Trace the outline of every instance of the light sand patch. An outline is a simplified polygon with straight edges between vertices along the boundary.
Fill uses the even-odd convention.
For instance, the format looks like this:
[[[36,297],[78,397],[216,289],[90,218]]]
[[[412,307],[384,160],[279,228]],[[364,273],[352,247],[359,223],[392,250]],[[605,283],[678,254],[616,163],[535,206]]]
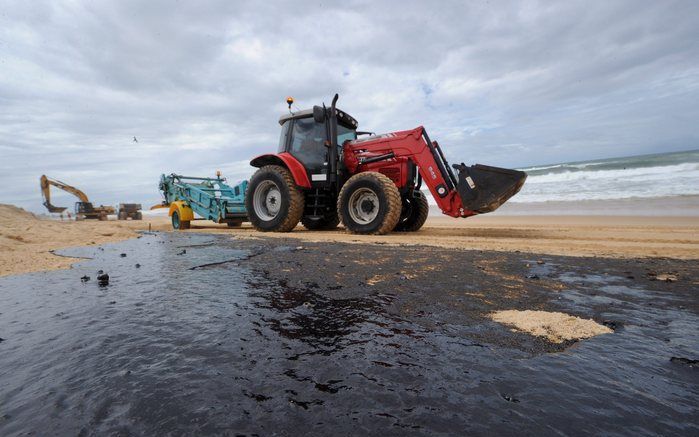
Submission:
[[[558,343],[568,340],[576,340],[588,338],[598,335],[612,333],[611,329],[590,319],[584,319],[560,312],[535,311],[529,310],[524,311],[514,310],[504,310],[491,313],[490,317],[495,321],[513,327],[519,331],[527,332],[533,335],[545,337],[550,341]]]

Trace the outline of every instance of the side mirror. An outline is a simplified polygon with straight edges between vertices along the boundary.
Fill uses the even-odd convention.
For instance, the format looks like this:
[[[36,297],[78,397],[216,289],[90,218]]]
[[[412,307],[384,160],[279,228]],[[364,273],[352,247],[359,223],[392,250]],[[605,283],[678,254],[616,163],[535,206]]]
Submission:
[[[325,121],[326,116],[325,109],[322,107],[318,106],[314,106],[313,109],[313,117],[315,122],[320,123],[324,123]]]

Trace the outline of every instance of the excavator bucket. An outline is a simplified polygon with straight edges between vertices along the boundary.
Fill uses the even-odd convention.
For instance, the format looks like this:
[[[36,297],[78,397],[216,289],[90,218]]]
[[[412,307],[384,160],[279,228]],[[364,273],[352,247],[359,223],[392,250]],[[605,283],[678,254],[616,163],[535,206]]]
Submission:
[[[47,201],[43,203],[46,207],[50,213],[61,213],[67,209],[67,207],[58,207],[51,204]]]
[[[464,208],[479,213],[487,213],[495,210],[520,190],[526,179],[527,174],[521,171],[488,166],[477,164],[469,167],[463,164],[451,166],[458,171],[458,180],[457,191],[462,201]]]

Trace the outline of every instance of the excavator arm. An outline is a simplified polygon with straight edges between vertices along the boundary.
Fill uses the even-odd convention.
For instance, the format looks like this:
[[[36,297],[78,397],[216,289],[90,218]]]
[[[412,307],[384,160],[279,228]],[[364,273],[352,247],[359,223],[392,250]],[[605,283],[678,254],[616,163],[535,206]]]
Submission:
[[[59,181],[50,179],[43,174],[40,179],[40,185],[44,201],[43,203],[51,213],[62,213],[67,207],[59,207],[55,206],[50,203],[50,186],[52,185],[74,195],[79,198],[81,202],[89,202],[87,195],[79,189]]]
[[[396,132],[353,141],[344,148],[344,161],[351,173],[369,170],[375,166],[379,172],[382,165],[389,165],[390,161],[408,160],[415,164],[433,197],[444,214],[454,217],[467,217],[477,214],[491,212],[519,191],[526,178],[526,173],[520,171],[480,165],[467,166],[463,164],[452,166],[458,171],[458,175],[454,174],[437,143],[430,140],[424,128],[421,126],[413,130]]]

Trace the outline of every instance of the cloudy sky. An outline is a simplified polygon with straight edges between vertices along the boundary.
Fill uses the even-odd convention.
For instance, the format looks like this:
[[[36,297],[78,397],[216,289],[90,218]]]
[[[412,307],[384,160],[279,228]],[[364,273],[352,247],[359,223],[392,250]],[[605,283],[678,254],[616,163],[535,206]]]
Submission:
[[[249,158],[275,149],[279,133],[278,118],[286,109],[285,96],[295,96],[299,109],[326,102],[338,91],[341,106],[359,120],[361,128],[384,133],[424,125],[452,160],[512,167],[699,148],[699,2],[648,1],[514,2],[497,1],[447,2],[313,1],[274,2],[190,1],[0,1],[0,201],[42,211],[38,178],[42,173],[80,187],[98,203],[138,201],[149,205],[158,201],[157,182],[161,172],[212,176],[218,168],[232,181],[250,176]],[[75,199],[55,192],[56,205],[71,205]]]

